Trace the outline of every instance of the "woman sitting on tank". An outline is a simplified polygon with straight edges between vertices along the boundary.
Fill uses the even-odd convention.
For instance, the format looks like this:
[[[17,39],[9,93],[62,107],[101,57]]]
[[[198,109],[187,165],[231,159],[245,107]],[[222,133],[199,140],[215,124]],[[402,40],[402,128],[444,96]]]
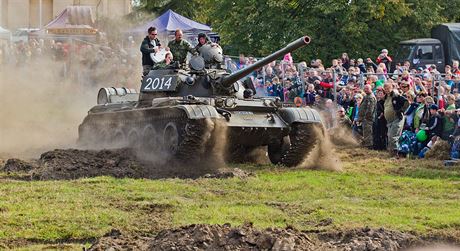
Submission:
[[[169,69],[178,68],[174,61],[173,60],[173,56],[171,52],[169,51],[167,52],[166,52],[164,61],[155,65],[154,69]]]

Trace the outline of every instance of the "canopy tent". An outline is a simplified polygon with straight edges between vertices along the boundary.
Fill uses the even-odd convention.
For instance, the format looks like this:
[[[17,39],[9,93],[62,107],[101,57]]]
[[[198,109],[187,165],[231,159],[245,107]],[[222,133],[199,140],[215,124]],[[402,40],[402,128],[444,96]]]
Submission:
[[[0,39],[5,40],[11,41],[12,35],[12,34],[9,30],[5,29],[0,26]]]
[[[63,35],[65,34],[70,35],[94,35],[97,33],[97,29],[93,28],[94,24],[94,19],[91,7],[89,6],[68,6],[53,20],[44,27],[47,33]]]
[[[68,6],[53,20],[45,26],[42,30],[30,33],[31,37],[49,38],[56,39],[64,39],[73,38],[85,40],[96,40],[97,29],[93,28],[95,22],[91,7],[89,6]]]
[[[144,24],[134,28],[127,31],[127,33],[136,34],[146,34],[149,27],[155,27],[160,34],[165,35],[171,34],[175,32],[175,30],[180,29],[187,34],[197,34],[201,32],[206,33],[211,32],[211,27],[197,22],[178,14],[171,10],[168,10],[160,16],[153,20]]]

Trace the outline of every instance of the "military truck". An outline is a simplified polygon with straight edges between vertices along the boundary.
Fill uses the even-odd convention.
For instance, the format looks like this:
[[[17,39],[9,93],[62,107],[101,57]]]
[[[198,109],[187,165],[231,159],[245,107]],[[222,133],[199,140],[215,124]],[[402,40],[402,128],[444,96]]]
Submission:
[[[192,56],[189,61],[189,68],[183,69],[171,65],[153,70],[143,78],[139,93],[125,88],[102,88],[98,94],[98,104],[90,110],[79,127],[79,142],[85,145],[98,145],[104,147],[118,147],[122,146],[137,147],[147,154],[160,155],[166,160],[195,161],[206,161],[209,154],[219,144],[225,144],[224,154],[232,161],[242,158],[254,148],[266,146],[270,160],[274,163],[289,166],[299,165],[321,138],[323,127],[319,114],[316,110],[306,107],[287,107],[277,98],[254,98],[255,89],[251,81],[241,81],[240,79],[257,69],[293,51],[310,43],[310,37],[304,36],[248,67],[232,73],[224,69],[222,49],[219,45],[210,43],[203,45],[199,50],[199,55]]]
[[[444,68],[447,63],[451,65],[453,60],[460,60],[460,23],[446,23],[435,26],[431,31],[431,38],[420,38],[403,41],[399,43],[399,47],[395,55],[395,59],[392,66],[395,67],[395,64],[402,63],[407,60],[411,63],[412,67],[416,68],[420,67],[425,68],[431,65],[436,65],[438,71],[444,72]]]

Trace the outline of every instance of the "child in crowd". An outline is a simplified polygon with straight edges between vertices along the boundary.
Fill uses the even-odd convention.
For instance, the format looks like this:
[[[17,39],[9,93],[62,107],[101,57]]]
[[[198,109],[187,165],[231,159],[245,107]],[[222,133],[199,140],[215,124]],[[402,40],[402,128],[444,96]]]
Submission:
[[[307,90],[306,91],[304,95],[305,99],[305,101],[306,105],[310,106],[314,105],[315,101],[315,98],[317,94],[315,90],[315,88],[313,84],[308,84]]]

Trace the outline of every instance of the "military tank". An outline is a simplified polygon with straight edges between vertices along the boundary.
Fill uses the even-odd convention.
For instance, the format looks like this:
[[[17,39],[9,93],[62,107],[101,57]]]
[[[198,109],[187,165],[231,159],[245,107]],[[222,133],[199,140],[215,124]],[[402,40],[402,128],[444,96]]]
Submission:
[[[240,80],[257,69],[293,51],[310,43],[310,38],[305,36],[294,41],[283,48],[247,67],[230,74],[223,66],[223,56],[221,47],[217,44],[207,43],[199,48],[199,55],[192,56],[189,60],[189,68],[183,69],[172,66],[154,69],[143,77],[139,93],[125,88],[103,88],[99,90],[96,106],[90,109],[79,128],[79,143],[89,145],[96,145],[104,147],[119,147],[124,146],[137,147],[148,154],[164,156],[165,160],[178,160],[186,162],[194,160],[205,160],[218,144],[225,144],[229,161],[241,159],[254,148],[267,146],[268,156],[272,163],[293,166],[299,165],[322,137],[314,130],[323,128],[319,113],[313,109],[306,107],[286,107],[278,98],[268,97],[254,98],[255,89],[251,81]]]

